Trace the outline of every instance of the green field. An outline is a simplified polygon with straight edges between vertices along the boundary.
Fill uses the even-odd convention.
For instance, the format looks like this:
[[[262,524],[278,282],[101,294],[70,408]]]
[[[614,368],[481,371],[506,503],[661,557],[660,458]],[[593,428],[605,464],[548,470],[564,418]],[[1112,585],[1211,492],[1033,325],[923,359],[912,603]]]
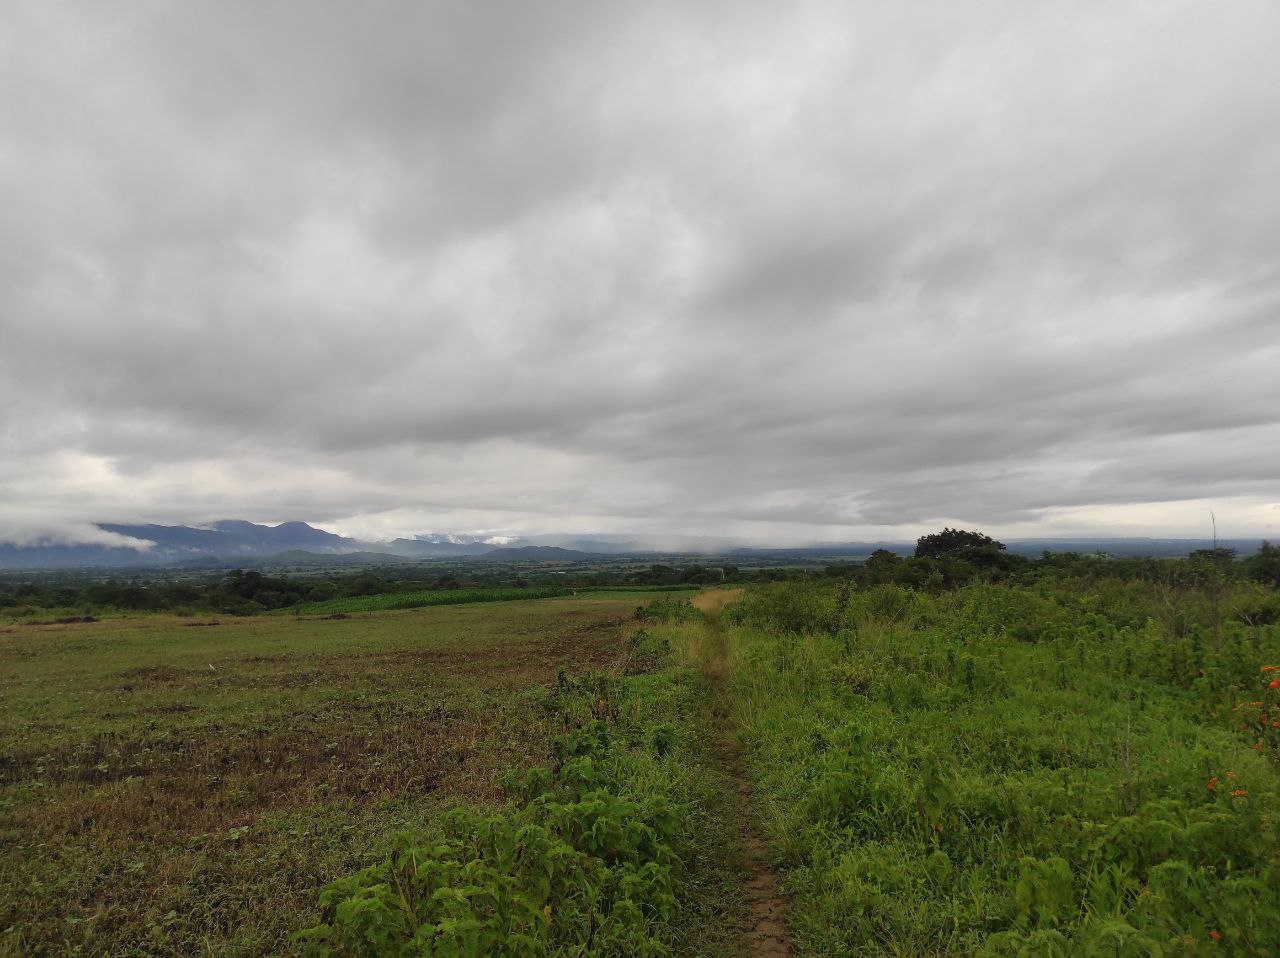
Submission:
[[[1065,578],[1014,584],[973,583],[945,591],[815,580],[685,595],[600,591],[525,601],[478,602],[349,616],[137,617],[84,623],[0,625],[0,841],[0,953],[19,955],[810,955],[1270,955],[1280,953],[1280,854],[1275,817],[1280,800],[1280,636],[1272,588],[1243,583],[1189,585]]]
[[[675,592],[695,593],[698,587],[682,586],[641,586],[613,587],[546,587],[425,590],[342,598],[301,604],[293,611],[302,615],[323,615],[348,614],[488,602],[522,601],[580,595],[584,597],[615,597],[637,595],[642,599],[647,594]]]
[[[340,598],[319,602],[305,603],[297,607],[296,612],[306,615],[321,615],[410,609],[449,605],[456,605],[489,602],[517,601],[561,597],[569,594],[570,590],[562,588],[510,588],[506,589],[473,589],[427,590]]]

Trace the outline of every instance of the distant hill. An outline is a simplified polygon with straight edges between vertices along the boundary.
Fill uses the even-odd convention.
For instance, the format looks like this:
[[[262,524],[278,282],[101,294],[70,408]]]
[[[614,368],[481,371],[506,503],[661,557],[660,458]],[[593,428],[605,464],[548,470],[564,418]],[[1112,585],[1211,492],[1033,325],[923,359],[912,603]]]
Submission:
[[[496,562],[585,561],[607,557],[660,555],[665,558],[711,556],[818,562],[825,558],[857,560],[882,547],[905,556],[914,553],[914,542],[851,542],[825,543],[795,548],[751,548],[733,540],[691,536],[543,535],[494,542],[472,535],[430,533],[386,542],[367,542],[334,534],[297,521],[272,526],[241,520],[222,520],[207,526],[101,523],[97,528],[151,544],[144,549],[96,544],[50,543],[21,546],[0,541],[0,569],[117,568],[180,565],[213,568],[238,565],[274,564],[373,563],[420,559],[475,558]],[[1210,539],[1082,538],[1004,539],[1009,552],[1035,557],[1045,551],[1093,553],[1101,551],[1117,556],[1179,557],[1213,545]],[[1256,552],[1261,539],[1221,539],[1219,545],[1235,549],[1242,556]]]
[[[524,546],[520,547],[505,547],[495,548],[479,557],[482,562],[512,562],[577,561],[599,559],[599,554],[590,553],[553,546]]]
[[[264,566],[329,566],[352,565],[395,564],[412,563],[413,558],[391,554],[386,552],[364,551],[336,554],[320,554],[297,550],[290,550],[258,560],[258,564]]]
[[[316,553],[337,553],[359,551],[363,545],[357,541],[317,529],[303,522],[288,522],[275,526],[262,525],[242,520],[223,520],[206,527],[147,525],[99,524],[99,528],[109,532],[156,543],[151,551],[157,555],[183,552],[225,556],[244,555],[266,555],[292,550],[298,550]]]
[[[653,554],[726,555],[743,545],[741,541],[732,538],[670,534],[635,536],[588,534],[541,534],[528,537],[522,544],[553,546],[595,554],[636,555]]]
[[[142,567],[163,564],[173,560],[159,559],[150,552],[124,547],[109,547],[92,544],[51,544],[20,546],[9,543],[0,543],[0,569],[37,569],[78,568],[99,566],[122,567]]]
[[[443,537],[422,537],[420,538],[398,538],[382,547],[386,552],[409,558],[444,558],[458,556],[476,556],[490,552],[499,547],[477,540],[452,541]]]
[[[1008,552],[1034,558],[1046,551],[1058,553],[1075,552],[1086,554],[1102,552],[1119,557],[1144,557],[1167,558],[1184,557],[1196,550],[1212,548],[1212,539],[1163,539],[1136,537],[1111,538],[1056,538],[1003,540]],[[855,559],[867,556],[877,549],[884,549],[903,556],[914,555],[915,542],[881,542],[844,542],[793,548],[738,548],[727,554],[742,557],[792,558],[812,560],[824,557]],[[1218,546],[1235,549],[1241,557],[1255,553],[1262,542],[1260,538],[1245,539],[1220,539]]]
[[[169,565],[205,559],[242,560],[264,558],[292,551],[337,555],[370,550],[367,544],[318,529],[303,522],[286,522],[274,527],[241,520],[223,520],[204,527],[106,523],[97,526],[104,531],[151,543],[146,550],[88,544],[55,544],[24,546],[0,544],[0,568],[59,568],[101,566],[146,566]]]
[[[1199,539],[1123,537],[1119,538],[1058,538],[1005,540],[1008,551],[1035,557],[1046,551],[1057,552],[1076,552],[1087,554],[1102,552],[1115,556],[1172,558],[1186,556],[1193,551],[1213,548],[1213,539]],[[1218,547],[1234,549],[1243,557],[1257,552],[1262,542],[1261,538],[1218,539]]]
[[[98,529],[152,544],[146,549],[89,544],[40,544],[21,546],[0,542],[0,568],[18,569],[195,565],[215,567],[225,564],[254,564],[255,559],[287,564],[319,564],[324,556],[345,557],[348,562],[383,562],[427,558],[475,557],[499,548],[475,536],[428,534],[385,542],[367,542],[338,535],[295,521],[273,526],[241,520],[222,520],[206,526],[100,523]],[[297,553],[291,558],[280,559],[283,553]]]

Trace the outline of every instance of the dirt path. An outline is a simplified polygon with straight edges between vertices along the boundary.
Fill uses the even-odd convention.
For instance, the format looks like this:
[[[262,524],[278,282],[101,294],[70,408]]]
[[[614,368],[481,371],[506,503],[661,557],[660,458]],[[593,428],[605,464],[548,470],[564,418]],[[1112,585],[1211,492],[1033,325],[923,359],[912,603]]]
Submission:
[[[703,666],[714,691],[713,715],[715,723],[716,752],[732,784],[734,803],[740,814],[739,825],[743,855],[742,864],[747,877],[745,889],[747,910],[743,931],[742,955],[752,958],[777,958],[793,954],[785,921],[787,901],[779,890],[777,874],[770,864],[767,845],[753,827],[754,813],[752,797],[742,747],[730,716],[727,687],[729,668],[726,637],[719,619],[720,610],[739,591],[725,589],[701,593],[693,603],[708,616],[708,638],[710,646]]]

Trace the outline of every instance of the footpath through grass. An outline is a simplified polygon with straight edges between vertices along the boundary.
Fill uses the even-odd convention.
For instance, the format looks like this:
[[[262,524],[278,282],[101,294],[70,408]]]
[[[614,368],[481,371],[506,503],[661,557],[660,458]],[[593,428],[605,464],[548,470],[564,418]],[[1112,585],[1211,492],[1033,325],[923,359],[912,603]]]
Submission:
[[[834,586],[790,585],[761,590],[730,607],[733,696],[766,829],[785,872],[785,886],[794,897],[789,920],[805,955],[1280,955],[1280,853],[1276,839],[1280,796],[1276,746],[1280,709],[1280,627],[1216,619],[1231,597],[1173,596],[1137,582],[1098,587],[976,585],[935,597],[887,586],[857,593]],[[1179,630],[1157,625],[1170,602],[1179,605]]]

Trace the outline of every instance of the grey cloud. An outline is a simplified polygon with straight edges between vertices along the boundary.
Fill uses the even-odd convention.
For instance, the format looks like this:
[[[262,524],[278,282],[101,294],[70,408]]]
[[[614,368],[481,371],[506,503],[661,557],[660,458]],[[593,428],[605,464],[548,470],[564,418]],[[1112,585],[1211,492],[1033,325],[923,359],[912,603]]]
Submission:
[[[1217,499],[1262,533],[1275,528],[1280,449],[1280,201],[1270,181],[1280,159],[1280,66],[1271,50],[1280,18],[1273,4],[1118,3],[1097,9],[987,0],[970,4],[652,4],[142,4],[123,13],[88,4],[17,4],[0,15],[0,203],[0,501],[0,534],[83,530],[90,520],[310,519],[354,530],[414,522],[532,532],[566,527],[831,538],[949,519],[1025,530],[1112,521],[1110,507]]]

